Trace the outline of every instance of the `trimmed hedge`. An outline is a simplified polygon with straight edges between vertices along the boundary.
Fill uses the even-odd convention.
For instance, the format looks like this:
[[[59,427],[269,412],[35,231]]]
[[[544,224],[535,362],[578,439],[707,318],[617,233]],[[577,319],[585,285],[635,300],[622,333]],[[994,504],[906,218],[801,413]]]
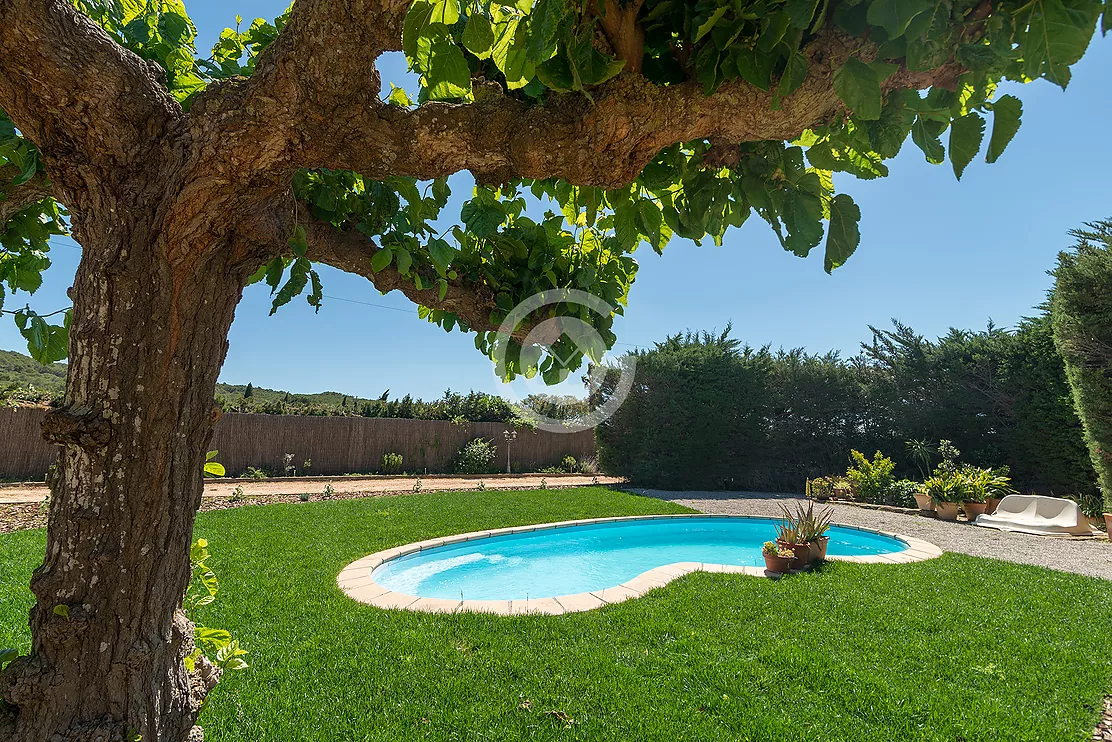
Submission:
[[[897,461],[896,476],[919,476],[906,453],[906,440],[953,440],[969,462],[980,466],[1010,466],[1015,484],[1022,490],[1060,495],[1094,490],[1095,481],[1060,359],[1055,350],[1048,316],[1026,319],[1012,332],[991,326],[980,332],[954,330],[936,341],[928,341],[897,322],[892,330],[873,329],[874,339],[854,358],[746,347],[726,333],[676,335],[637,355],[636,380],[623,406],[596,430],[601,465],[606,472],[627,476],[640,485],[679,489],[731,489],[802,492],[806,478],[846,471],[851,450],[883,452]]]
[[[1070,232],[1078,241],[1073,249],[1059,254],[1058,266],[1053,272],[1055,282],[1050,301],[1054,335],[1058,349],[1065,361],[1066,374],[1072,391],[1077,413],[1081,420],[1092,463],[1098,475],[1106,510],[1112,511],[1112,219],[1086,225],[1088,229]]]

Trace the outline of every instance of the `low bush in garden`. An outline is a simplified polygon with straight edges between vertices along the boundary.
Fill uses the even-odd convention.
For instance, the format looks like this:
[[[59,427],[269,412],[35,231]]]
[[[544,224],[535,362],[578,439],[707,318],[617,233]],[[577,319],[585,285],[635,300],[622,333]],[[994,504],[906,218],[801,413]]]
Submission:
[[[493,473],[494,465],[497,449],[493,442],[480,438],[476,438],[463,445],[457,455],[455,462],[455,469],[457,473],[466,474],[478,474]]]
[[[402,455],[395,452],[391,452],[383,455],[381,468],[383,473],[388,475],[402,473],[403,459]]]
[[[883,505],[894,480],[893,475],[895,464],[893,460],[883,455],[881,451],[877,450],[871,460],[857,450],[852,450],[850,455],[852,463],[845,476],[852,485],[856,499],[866,502]]]

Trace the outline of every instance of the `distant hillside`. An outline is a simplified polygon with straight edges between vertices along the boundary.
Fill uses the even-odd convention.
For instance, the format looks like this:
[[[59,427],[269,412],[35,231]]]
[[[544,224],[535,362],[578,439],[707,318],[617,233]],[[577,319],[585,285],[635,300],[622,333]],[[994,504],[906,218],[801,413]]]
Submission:
[[[353,397],[339,392],[329,391],[312,394],[301,394],[252,386],[250,402],[260,406],[277,403],[284,403],[296,406],[316,406],[340,410],[341,406],[347,408],[354,408],[357,402],[367,401],[365,399]],[[247,386],[218,383],[216,389],[217,400],[223,398],[228,401],[243,399]]]
[[[66,363],[55,363],[48,366],[43,366],[28,356],[14,351],[0,350],[0,393],[33,386],[36,391],[60,399],[64,393],[67,368]],[[325,392],[314,394],[295,394],[284,391],[253,387],[250,401],[259,405],[285,403],[294,406],[308,406],[340,410],[342,406],[352,409],[357,402],[365,401],[336,392]],[[247,385],[217,384],[216,397],[230,401],[243,398]]]
[[[61,397],[64,391],[67,368],[65,363],[55,363],[48,366],[43,366],[28,356],[12,351],[0,350],[0,393],[19,387],[33,386],[37,390],[48,394],[53,397]]]
[[[310,394],[301,394],[251,386],[250,396],[245,396],[248,385],[217,384],[214,402],[224,411],[266,414],[381,417],[415,419],[457,419],[481,422],[519,420],[520,409],[498,396],[473,391],[465,395],[448,390],[441,398],[428,402],[407,396],[391,399],[387,388],[379,398],[360,398],[333,391]],[[46,368],[22,353],[0,350],[0,404],[25,405],[58,404],[64,394],[66,363],[57,363]]]

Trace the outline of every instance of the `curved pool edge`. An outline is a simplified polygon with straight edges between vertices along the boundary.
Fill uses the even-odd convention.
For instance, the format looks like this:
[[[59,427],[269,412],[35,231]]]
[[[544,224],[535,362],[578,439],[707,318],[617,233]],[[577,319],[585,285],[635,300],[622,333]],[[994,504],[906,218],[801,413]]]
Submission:
[[[687,562],[679,562],[655,567],[621,584],[590,592],[526,600],[455,600],[414,596],[389,590],[374,581],[372,574],[382,563],[428,549],[496,536],[575,526],[627,521],[692,518],[769,519],[765,516],[691,513],[683,514],[609,517],[565,521],[471,532],[416,542],[370,554],[347,565],[337,576],[337,586],[351,599],[383,609],[401,609],[431,613],[475,612],[502,615],[559,615],[590,610],[636,598],[677,578],[695,572],[743,574],[755,577],[775,578],[780,576],[759,567]],[[930,542],[902,534],[844,524],[832,524],[841,528],[883,535],[904,542],[909,548],[892,554],[857,556],[829,556],[827,560],[871,564],[903,564],[929,560],[941,556],[942,550]]]

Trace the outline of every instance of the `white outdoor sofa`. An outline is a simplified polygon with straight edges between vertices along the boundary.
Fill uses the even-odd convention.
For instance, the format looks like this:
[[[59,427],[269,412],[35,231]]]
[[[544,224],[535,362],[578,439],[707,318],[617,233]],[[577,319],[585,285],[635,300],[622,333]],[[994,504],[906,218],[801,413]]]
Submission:
[[[1090,535],[1093,531],[1086,516],[1082,513],[1076,503],[1066,499],[1033,495],[1009,495],[1002,500],[994,513],[979,515],[975,521],[976,525],[1002,530],[1042,535]]]

